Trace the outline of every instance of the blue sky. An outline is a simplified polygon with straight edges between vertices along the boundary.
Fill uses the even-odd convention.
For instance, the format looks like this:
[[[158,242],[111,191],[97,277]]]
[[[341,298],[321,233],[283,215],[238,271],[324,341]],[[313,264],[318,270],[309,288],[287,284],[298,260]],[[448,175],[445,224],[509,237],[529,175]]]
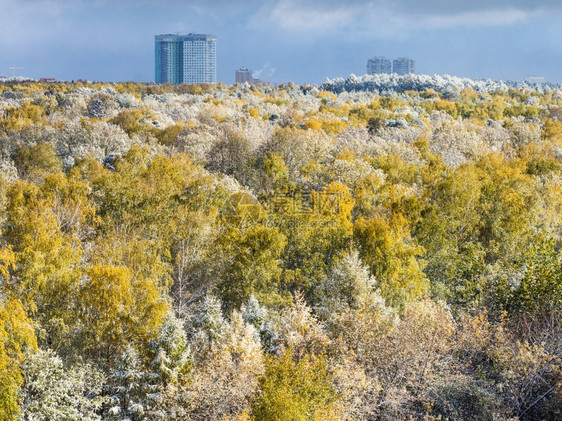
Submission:
[[[327,78],[364,74],[368,58],[381,55],[390,58],[406,56],[416,59],[416,73],[447,74],[465,77],[519,80],[531,75],[540,75],[553,82],[562,82],[562,1],[558,0],[311,0],[190,0],[0,0],[0,74],[8,74],[11,66],[25,67],[18,74],[36,78],[51,77],[66,80],[80,79],[114,81],[130,80],[149,81],[154,79],[154,35],[162,33],[191,32],[210,33],[217,36],[217,75],[220,82],[233,83],[235,69],[244,66],[258,72],[261,79],[276,82],[321,83]]]

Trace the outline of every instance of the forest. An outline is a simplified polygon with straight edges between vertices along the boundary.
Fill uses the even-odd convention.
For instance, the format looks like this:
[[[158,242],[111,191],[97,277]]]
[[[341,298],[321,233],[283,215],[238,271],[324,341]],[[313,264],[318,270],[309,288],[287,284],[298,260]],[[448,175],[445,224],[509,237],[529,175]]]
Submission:
[[[0,86],[0,420],[215,420],[219,421],[384,420],[562,420],[562,90],[558,87],[450,84],[441,90],[436,84],[383,89],[371,80],[366,88],[355,82],[331,81],[322,86],[286,84],[274,87],[243,85],[156,85],[137,83],[6,83]]]

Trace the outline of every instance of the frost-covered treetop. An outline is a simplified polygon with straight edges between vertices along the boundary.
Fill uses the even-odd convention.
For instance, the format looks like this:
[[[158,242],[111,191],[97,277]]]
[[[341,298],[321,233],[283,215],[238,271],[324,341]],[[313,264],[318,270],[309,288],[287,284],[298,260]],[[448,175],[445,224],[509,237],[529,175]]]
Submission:
[[[346,78],[327,79],[320,89],[336,93],[360,91],[377,92],[403,92],[409,90],[422,91],[430,89],[443,93],[458,91],[469,88],[479,92],[490,92],[512,88],[519,89],[527,89],[539,92],[559,88],[560,84],[544,83],[540,84],[521,81],[494,81],[490,79],[480,79],[476,80],[447,75],[432,75],[411,74],[407,75],[387,74],[364,75],[360,76],[353,74]]]

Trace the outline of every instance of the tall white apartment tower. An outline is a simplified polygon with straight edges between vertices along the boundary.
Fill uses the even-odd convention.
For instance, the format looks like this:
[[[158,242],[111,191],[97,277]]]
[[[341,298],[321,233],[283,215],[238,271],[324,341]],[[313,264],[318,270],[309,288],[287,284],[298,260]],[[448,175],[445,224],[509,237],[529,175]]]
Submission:
[[[216,83],[216,36],[205,34],[190,34],[182,37],[183,59],[183,74],[182,83],[194,84],[201,83]]]
[[[369,74],[392,73],[392,65],[390,60],[384,57],[378,56],[380,57],[374,57],[368,60],[367,65],[367,74]]]
[[[217,39],[214,35],[206,34],[196,34],[192,33],[183,35],[179,34],[167,34],[155,36],[155,79],[156,83],[187,83],[191,84],[206,83],[216,83],[216,43]]]
[[[400,57],[393,60],[393,73],[400,75],[415,74],[415,60],[404,57]]]

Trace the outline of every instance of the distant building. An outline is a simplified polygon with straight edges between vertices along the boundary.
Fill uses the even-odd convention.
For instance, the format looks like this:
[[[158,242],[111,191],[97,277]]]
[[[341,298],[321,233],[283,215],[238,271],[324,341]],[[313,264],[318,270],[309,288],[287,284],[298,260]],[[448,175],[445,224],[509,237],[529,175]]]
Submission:
[[[57,81],[56,80],[55,78],[41,78],[40,77],[39,82],[49,83],[53,83]]]
[[[216,83],[216,36],[208,34],[196,34],[192,33],[187,35],[175,34],[164,34],[155,36],[155,79],[156,83],[172,83],[176,84],[183,83],[195,84],[202,83]]]
[[[271,86],[271,82],[266,81],[262,81],[258,79],[253,79],[251,83],[254,85],[264,87]]]
[[[544,83],[544,77],[540,76],[527,76],[525,79],[526,82],[530,84],[540,84]]]
[[[393,73],[400,75],[415,74],[415,60],[404,57],[400,57],[393,60]]]
[[[183,43],[180,35],[167,34],[169,35],[159,35],[155,36],[155,83],[172,83],[177,84],[182,83],[183,73]]]
[[[252,72],[246,68],[242,67],[240,69],[236,71],[235,75],[235,79],[236,83],[240,83],[240,84],[248,82],[250,83],[254,80],[252,74]]]
[[[374,57],[368,60],[367,65],[367,74],[369,74],[392,73],[392,64],[390,60],[384,57],[378,56],[380,57]]]
[[[254,79],[252,71],[244,67],[242,67],[236,71],[235,76],[235,81],[240,84],[247,83],[259,86],[271,86],[271,83],[269,82],[262,81],[258,79]]]

